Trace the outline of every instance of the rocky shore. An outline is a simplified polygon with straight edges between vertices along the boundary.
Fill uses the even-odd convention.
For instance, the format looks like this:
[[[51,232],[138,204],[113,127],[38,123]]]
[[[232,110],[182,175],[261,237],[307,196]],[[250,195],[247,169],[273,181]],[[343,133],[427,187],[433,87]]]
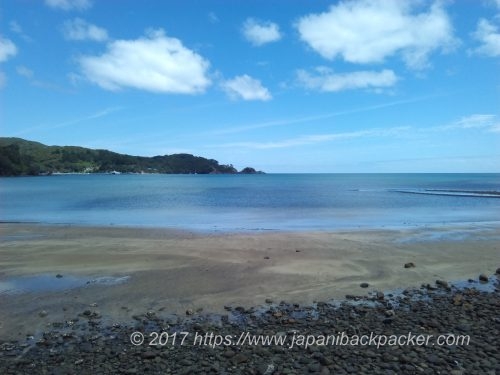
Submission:
[[[456,285],[440,280],[434,283],[393,293],[373,292],[363,296],[347,295],[345,300],[320,302],[307,307],[268,299],[263,306],[248,309],[237,306],[226,306],[227,315],[209,315],[199,311],[186,310],[186,316],[167,315],[164,311],[145,311],[143,315],[133,315],[133,322],[127,325],[113,324],[97,306],[90,306],[72,319],[62,322],[52,322],[45,332],[29,334],[24,341],[0,341],[0,374],[7,374],[304,374],[308,373],[329,374],[500,374],[500,284],[497,275],[485,276]]]

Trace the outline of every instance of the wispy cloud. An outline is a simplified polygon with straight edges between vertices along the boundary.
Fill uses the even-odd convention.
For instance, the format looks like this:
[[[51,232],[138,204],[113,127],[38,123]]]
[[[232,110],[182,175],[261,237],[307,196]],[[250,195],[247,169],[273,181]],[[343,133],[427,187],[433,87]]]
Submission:
[[[27,42],[31,42],[32,40],[32,38],[26,34],[24,32],[21,26],[17,21],[14,20],[9,23],[9,27],[12,32],[15,33],[25,40]]]
[[[285,148],[351,139],[364,138],[393,137],[413,137],[431,133],[461,130],[469,130],[478,129],[487,132],[500,133],[500,122],[496,115],[486,114],[475,114],[470,116],[464,117],[450,124],[444,125],[433,126],[422,128],[417,128],[410,126],[402,126],[386,128],[365,129],[349,132],[340,132],[334,133],[305,135],[293,138],[275,141],[257,142],[236,142],[214,145],[211,147],[228,148],[270,149]]]
[[[76,18],[72,20],[68,20],[64,22],[61,30],[65,39],[70,40],[82,41],[89,40],[101,42],[108,40],[108,34],[106,29],[99,27],[84,20],[80,18]]]
[[[384,129],[380,128],[350,132],[345,132],[322,134],[306,135],[294,138],[271,142],[236,142],[216,145],[215,147],[243,148],[264,149],[285,148],[304,145],[308,145],[327,142],[367,137],[373,137],[396,136],[409,131],[412,127],[391,127],[393,128]]]
[[[297,79],[299,84],[307,88],[324,92],[336,92],[355,89],[377,89],[390,87],[396,84],[398,78],[392,70],[386,69],[379,71],[358,71],[343,73],[334,73],[332,69],[324,67],[317,67],[314,73],[310,73],[304,70],[297,70]]]
[[[435,127],[432,129],[439,131],[445,130],[460,129],[483,129],[483,130],[496,132],[500,127],[500,121],[497,115],[491,114],[475,114],[463,117],[456,121],[450,124]]]
[[[45,0],[46,5],[50,7],[55,9],[59,9],[67,11],[74,10],[85,10],[91,7],[92,5],[91,1],[87,0]]]
[[[123,107],[110,107],[88,115],[62,122],[54,124],[43,124],[31,127],[23,130],[14,134],[14,135],[18,136],[36,131],[40,131],[56,129],[74,125],[91,120],[97,119],[106,116],[123,109]]]
[[[0,63],[7,61],[10,58],[16,55],[18,51],[18,50],[15,44],[10,40],[6,38],[3,38],[0,34]]]
[[[345,115],[374,111],[380,109],[392,107],[400,105],[409,104],[429,100],[437,97],[439,95],[431,95],[429,96],[419,97],[410,99],[400,100],[363,107],[347,110],[321,114],[292,118],[272,120],[259,123],[251,124],[240,126],[235,126],[217,130],[211,132],[211,134],[230,134],[244,132],[263,128],[292,125],[296,124],[313,122]]]

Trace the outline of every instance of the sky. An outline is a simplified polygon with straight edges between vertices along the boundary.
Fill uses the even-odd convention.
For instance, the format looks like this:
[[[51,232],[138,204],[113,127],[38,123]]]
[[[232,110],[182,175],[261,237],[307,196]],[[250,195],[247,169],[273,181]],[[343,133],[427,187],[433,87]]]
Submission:
[[[327,0],[239,0],[3,0],[0,4],[0,136],[18,137],[51,145],[73,145],[144,156],[188,153],[218,160],[222,164],[232,164],[239,169],[249,166],[271,173],[420,172],[500,172],[500,0]]]

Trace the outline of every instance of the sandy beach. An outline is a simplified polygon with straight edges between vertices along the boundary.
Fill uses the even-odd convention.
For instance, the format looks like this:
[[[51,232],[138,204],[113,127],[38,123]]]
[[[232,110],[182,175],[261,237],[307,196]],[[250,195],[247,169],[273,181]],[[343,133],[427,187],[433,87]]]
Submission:
[[[479,274],[493,274],[500,263],[499,237],[500,229],[494,225],[468,225],[390,230],[317,232],[205,233],[161,229],[82,227],[59,225],[15,224],[0,224],[0,285],[2,289],[0,311],[0,334],[3,339],[20,339],[45,327],[48,323],[64,321],[93,305],[104,318],[112,322],[130,323],[133,315],[153,311],[159,314],[178,314],[184,316],[187,310],[197,313],[222,313],[225,306],[254,306],[263,304],[266,299],[304,304],[343,298],[348,294],[365,295],[369,292],[419,286],[423,283],[434,283],[436,279],[451,280],[477,279]],[[51,286],[31,292],[29,284],[24,291],[15,290],[16,281],[41,276],[55,279]],[[93,281],[108,277],[121,281],[111,285]],[[76,286],[64,286],[68,280],[79,281]],[[413,262],[415,267],[406,269],[403,264]],[[361,288],[360,283],[369,283],[368,288]]]

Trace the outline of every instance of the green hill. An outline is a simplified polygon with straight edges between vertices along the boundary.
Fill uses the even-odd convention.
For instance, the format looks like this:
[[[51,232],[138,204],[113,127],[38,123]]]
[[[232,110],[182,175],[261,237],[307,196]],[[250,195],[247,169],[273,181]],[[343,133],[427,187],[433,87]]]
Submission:
[[[177,154],[149,157],[134,156],[112,152],[107,150],[98,150],[72,146],[48,146],[40,143],[17,138],[10,138],[0,137],[0,176],[39,175],[57,173],[107,173],[115,171],[122,173],[133,173],[200,174],[224,174],[247,173],[260,173],[249,167],[245,168],[239,173],[232,165],[221,165],[215,160],[187,154]]]

